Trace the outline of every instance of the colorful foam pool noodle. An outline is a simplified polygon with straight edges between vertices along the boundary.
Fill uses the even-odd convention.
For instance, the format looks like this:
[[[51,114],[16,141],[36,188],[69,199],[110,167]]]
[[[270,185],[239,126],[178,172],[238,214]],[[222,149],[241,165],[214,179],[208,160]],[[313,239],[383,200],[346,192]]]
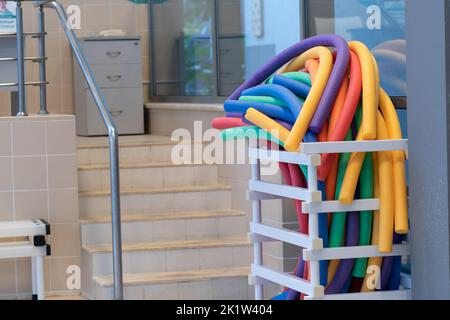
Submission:
[[[373,272],[377,272],[376,270],[381,271],[382,257],[370,257],[367,264],[367,268],[361,292],[365,292],[374,291],[377,286],[377,281],[380,281],[380,279],[373,276]],[[379,198],[380,190],[379,184],[378,165],[378,157],[377,153],[372,153],[373,167],[374,191],[374,198]],[[379,241],[379,210],[375,210],[373,213],[372,234],[372,238],[371,245],[378,245]],[[382,275],[378,274],[378,278]],[[371,281],[375,279],[375,282]]]
[[[342,79],[344,78],[349,60],[349,51],[348,46],[343,45],[346,56],[344,65],[341,65],[341,62],[339,54],[339,47],[336,54],[336,62],[330,77],[332,80],[325,90],[322,98],[324,101],[319,103],[316,112],[311,120],[310,126],[312,131],[316,133],[320,132],[325,124],[325,122],[328,118],[333,104],[340,87]],[[317,56],[309,56],[307,51],[305,52],[282,69],[279,73],[301,69],[305,63],[303,59],[314,58],[319,58],[322,63],[322,58]],[[334,77],[337,74],[339,78]]]
[[[219,117],[212,120],[212,127],[216,129],[221,130],[230,128],[235,127],[239,127],[246,126],[246,124],[239,118],[223,117]]]
[[[273,80],[273,84],[280,85],[288,89],[293,92],[293,93],[299,97],[307,97],[311,89],[311,87],[301,82],[296,81],[283,76],[284,75],[276,75]]]
[[[253,88],[248,89],[242,92],[242,96],[270,96],[275,98],[281,101],[286,104],[291,113],[296,119],[298,116],[302,107],[300,102],[295,94],[286,88],[279,85],[273,84],[271,85],[263,85],[257,86]]]
[[[296,81],[301,82],[307,85],[311,86],[311,79],[309,74],[305,72],[299,72],[295,71],[297,72],[287,72],[282,74],[283,76]],[[269,78],[266,83],[271,84],[273,83],[273,80],[274,76],[273,76]]]
[[[378,250],[383,253],[388,253],[392,251],[392,247],[394,227],[394,188],[393,173],[392,152],[378,152],[378,166],[380,193],[380,204],[379,241]],[[383,140],[388,139],[388,131],[382,114],[378,111],[377,118],[377,131],[378,139]]]
[[[394,256],[393,259],[392,269],[386,286],[386,290],[398,290],[400,285],[402,264],[401,262],[402,258],[401,256]],[[399,235],[398,233],[394,234],[394,244],[399,244],[401,243],[403,239],[403,235]]]
[[[230,99],[236,100],[240,96],[242,91],[248,88],[261,84],[286,63],[297,57],[304,52],[316,46],[324,46],[335,47],[337,51],[337,55],[335,69],[330,78],[330,88],[327,92],[328,99],[323,101],[323,104],[330,107],[335,98],[335,93],[333,96],[334,86],[338,87],[341,81],[348,63],[349,57],[349,51],[347,43],[342,37],[335,35],[319,35],[305,39],[295,44],[281,52],[277,56],[267,63],[248,79],[230,95]]]
[[[332,142],[335,141],[343,141],[349,129],[357,108],[361,93],[362,83],[362,79],[361,68],[359,60],[355,53],[351,50],[350,55],[350,75],[348,88],[341,114],[339,116],[337,122],[334,127],[329,129],[328,141]],[[322,157],[322,165],[319,167],[318,174],[321,179],[327,176],[332,163],[337,160],[337,154],[324,154]]]
[[[269,117],[274,118],[280,119],[291,123],[296,120],[293,115],[288,109],[274,105],[266,104],[265,103],[251,102],[232,100],[227,100],[224,104],[224,108],[226,112],[236,113],[240,113],[245,114],[249,108],[253,108],[263,113]]]
[[[373,166],[372,155],[371,153],[367,153],[364,160],[359,180],[359,199],[372,199],[374,195],[373,184]],[[359,245],[364,246],[369,245],[371,240],[372,218],[372,211],[362,211],[360,214],[360,222]],[[353,276],[359,278],[364,278],[366,270],[367,258],[360,258],[355,261]],[[362,116],[361,112],[361,108],[358,108],[356,114],[356,122],[357,126],[361,125]]]
[[[304,176],[301,171],[299,166],[295,164],[288,164],[289,171],[291,180],[291,186],[303,188],[307,187],[306,186],[306,181]],[[297,212],[300,233],[308,234],[308,215],[304,214],[301,209],[302,207],[301,201],[296,200],[294,201]]]
[[[287,66],[287,71],[296,69],[299,66],[303,66],[308,59],[315,58],[320,58],[321,63],[320,64],[315,81],[312,81],[312,85],[310,93],[306,99],[299,116],[298,117],[290,134],[285,147],[287,151],[295,151],[304,137],[310,127],[310,123],[313,118],[325,90],[333,67],[332,55],[328,48],[322,47],[315,47],[303,53],[300,57],[296,59]],[[321,131],[321,127],[320,130],[311,130],[315,133],[319,133]]]
[[[284,144],[288,137],[289,131],[275,121],[253,108],[247,110],[245,118],[257,126],[265,130],[271,134],[275,138],[279,140]]]
[[[379,90],[379,86],[377,84],[377,80],[373,57],[368,48],[363,43],[356,41],[351,41],[349,44],[350,49],[356,53],[360,61],[362,72],[362,79],[363,113],[363,117],[361,129],[361,140],[372,140],[376,139],[376,114],[378,107],[377,99],[378,97],[377,91]]]
[[[344,287],[351,278],[351,274],[354,262],[355,259],[344,259],[340,261],[340,262],[334,278],[325,290],[325,294],[334,294],[341,293]],[[359,214],[358,212],[350,212],[348,215],[348,221],[346,229],[346,235],[345,246],[355,246],[358,244]]]
[[[330,228],[330,236],[329,247],[341,247],[344,243],[344,234],[345,228],[346,212],[340,212],[336,213],[333,213],[332,222]],[[335,198],[338,199],[341,191],[343,181],[347,167],[351,154],[349,153],[339,154],[339,162],[337,178],[336,183],[336,191]],[[351,141],[351,129],[347,134],[345,141]]]
[[[342,188],[339,197],[339,201],[344,204],[349,205],[353,202],[358,182],[362,167],[365,157],[365,153],[357,152],[352,154],[349,161],[342,185]],[[358,134],[357,141],[361,141],[361,134]]]
[[[405,155],[403,151],[392,151],[394,178],[394,195],[395,199],[394,201],[395,209],[394,213],[395,221],[394,223],[395,227],[395,232],[399,234],[407,234],[409,229],[408,218],[407,197],[405,169]],[[400,125],[397,114],[391,100],[387,94],[383,89],[380,89],[380,108],[386,123],[390,140],[391,139],[402,139],[402,134]]]
[[[262,139],[269,140],[277,144],[281,143],[280,141],[272,136],[266,131],[255,126],[247,126],[245,127],[239,127],[231,128],[223,130],[221,134],[224,141],[239,139],[254,138],[258,138]]]
[[[279,100],[272,97],[260,96],[241,96],[239,99],[239,101],[253,102],[258,102],[270,104],[275,105],[282,107],[286,107],[286,105],[282,102]]]

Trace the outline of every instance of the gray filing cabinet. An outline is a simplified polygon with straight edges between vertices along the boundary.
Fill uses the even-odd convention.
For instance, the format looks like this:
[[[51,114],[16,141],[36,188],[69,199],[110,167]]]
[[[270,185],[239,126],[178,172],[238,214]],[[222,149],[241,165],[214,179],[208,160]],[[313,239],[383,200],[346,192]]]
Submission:
[[[144,134],[144,116],[143,97],[141,51],[141,44],[140,37],[87,37],[80,39],[80,43],[90,64],[97,83],[114,120],[117,126],[119,134]],[[106,135],[107,132],[89,89],[78,65],[74,60],[74,92],[77,134],[83,136]]]

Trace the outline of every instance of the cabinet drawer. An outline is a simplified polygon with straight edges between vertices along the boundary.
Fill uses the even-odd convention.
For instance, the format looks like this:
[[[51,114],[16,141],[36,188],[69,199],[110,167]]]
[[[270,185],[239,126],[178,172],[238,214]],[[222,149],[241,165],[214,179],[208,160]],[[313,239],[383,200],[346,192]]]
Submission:
[[[116,124],[119,134],[138,134],[144,132],[144,109],[143,104],[142,89],[138,88],[133,88],[129,89],[105,89],[101,90],[107,105]],[[87,101],[88,129],[90,135],[97,135],[106,134],[106,130],[90,92],[86,89]]]
[[[102,88],[133,88],[138,87],[142,85],[141,66],[140,64],[134,64],[100,65],[97,64],[92,66],[95,78],[99,87]],[[85,82],[85,86],[87,89],[87,85]]]
[[[91,64],[104,64],[127,63],[141,63],[141,44],[140,40],[101,40],[99,41],[85,41],[84,43],[85,53],[88,60]]]

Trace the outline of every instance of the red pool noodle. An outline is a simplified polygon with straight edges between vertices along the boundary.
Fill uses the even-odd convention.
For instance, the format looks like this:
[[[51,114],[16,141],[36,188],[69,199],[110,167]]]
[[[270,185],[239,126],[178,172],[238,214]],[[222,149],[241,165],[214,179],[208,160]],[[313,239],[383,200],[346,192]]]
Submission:
[[[230,128],[248,126],[248,124],[244,123],[241,118],[225,117],[219,117],[212,120],[212,127],[219,130],[229,129]]]
[[[343,141],[349,129],[355,113],[360,98],[362,87],[362,81],[361,66],[357,55],[352,51],[350,51],[350,79],[347,93],[341,115],[340,116],[333,131],[330,132],[328,136],[328,141]],[[334,160],[337,158],[337,154],[324,154],[322,157],[322,164],[318,169],[318,176],[322,181],[325,180],[329,173]]]
[[[291,186],[305,188],[306,186],[306,181],[300,169],[299,165],[295,164],[288,164],[290,174],[291,182]],[[302,212],[302,202],[298,200],[294,201],[297,213],[299,226],[299,232],[304,234],[308,234],[308,216]]]

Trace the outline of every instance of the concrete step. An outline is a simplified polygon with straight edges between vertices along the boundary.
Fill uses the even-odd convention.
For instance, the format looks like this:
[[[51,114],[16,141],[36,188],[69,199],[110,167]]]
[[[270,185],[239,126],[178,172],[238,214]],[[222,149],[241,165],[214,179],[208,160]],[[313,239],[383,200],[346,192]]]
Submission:
[[[176,272],[148,273],[124,274],[124,293],[125,299],[148,300],[174,299],[187,300],[246,300],[253,299],[253,289],[248,284],[248,275],[250,272],[250,267],[238,267],[236,268],[226,268]],[[109,299],[113,298],[113,282],[111,276],[93,276],[94,283],[93,294],[90,298],[97,299]]]
[[[121,163],[120,176],[121,187],[125,188],[158,187],[192,185],[218,184],[218,169],[217,165],[176,165],[171,162],[147,162],[143,163]],[[78,180],[79,190],[84,190],[107,189],[110,185],[109,165],[101,164],[90,164],[86,165],[79,165],[78,170]]]
[[[147,213],[152,213],[190,211],[217,210],[231,209],[231,186],[222,184],[211,184],[213,185],[191,186],[165,187],[154,187],[121,189],[121,205],[122,211],[130,214]],[[104,215],[111,213],[110,200],[110,190],[79,191],[79,209],[82,217]]]
[[[170,137],[149,135],[143,135],[139,136],[121,136],[119,139],[120,150],[119,155],[120,162],[129,163],[164,162],[172,162],[171,156],[173,147],[180,143],[176,141],[171,141]],[[107,137],[77,137],[77,156],[79,165],[100,164],[109,164],[109,147]],[[202,141],[183,142],[183,143],[192,145],[202,145],[206,143]]]
[[[234,210],[210,210],[208,211],[168,212],[157,214],[128,214],[122,215],[122,236],[123,242],[129,243],[171,240],[188,240],[206,238],[221,238],[246,235],[248,228],[248,222],[245,212]],[[111,243],[111,219],[110,214],[102,216],[82,218],[81,225],[82,243],[85,245],[96,244],[107,244]]]
[[[209,239],[166,241],[142,243],[124,243],[122,248],[123,252],[123,269],[125,273],[168,272],[178,271],[201,270],[215,268],[242,267],[250,266],[252,257],[252,248],[247,238],[241,237],[218,239]],[[112,250],[110,245],[83,245],[83,259],[84,269],[87,267],[92,270],[92,276],[104,276],[112,273],[112,258],[111,254]]]

